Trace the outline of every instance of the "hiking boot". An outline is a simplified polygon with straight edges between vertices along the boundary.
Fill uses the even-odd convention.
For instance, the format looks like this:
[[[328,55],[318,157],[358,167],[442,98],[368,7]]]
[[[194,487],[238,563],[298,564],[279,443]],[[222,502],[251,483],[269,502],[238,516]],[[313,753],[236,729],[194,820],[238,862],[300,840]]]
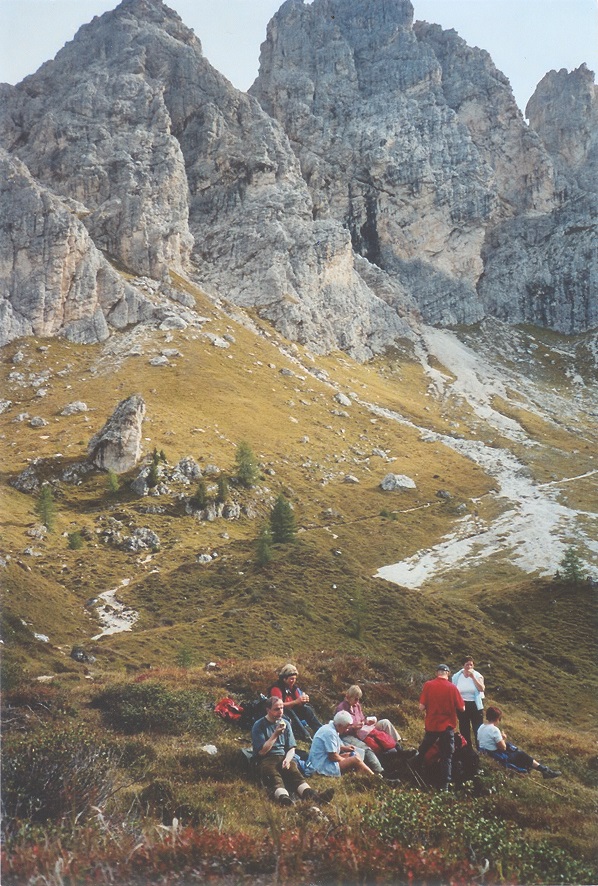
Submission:
[[[548,779],[552,779],[558,777],[562,774],[560,770],[553,770],[547,767],[545,767],[541,770],[543,778]]]
[[[317,792],[311,788],[306,788],[300,796],[302,801],[309,801],[315,803],[319,801],[319,796]]]
[[[283,795],[285,794],[279,796],[278,801],[277,801],[279,805],[286,806],[292,806],[293,802],[290,796],[288,795]]]
[[[392,787],[395,787],[401,785],[401,780],[397,778],[385,778],[384,780],[386,784]]]
[[[318,794],[318,802],[322,805],[329,803],[333,799],[335,792],[334,788],[330,788]]]

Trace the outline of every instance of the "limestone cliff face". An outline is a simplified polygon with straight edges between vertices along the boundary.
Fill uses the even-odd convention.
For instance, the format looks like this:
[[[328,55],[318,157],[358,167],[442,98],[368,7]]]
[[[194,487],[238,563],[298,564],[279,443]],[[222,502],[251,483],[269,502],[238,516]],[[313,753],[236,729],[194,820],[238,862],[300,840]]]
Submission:
[[[503,223],[489,232],[484,248],[485,273],[478,285],[488,314],[512,323],[528,323],[553,329],[568,334],[581,332],[598,327],[598,196],[588,195],[567,203],[549,215],[525,216]]]
[[[413,26],[419,42],[433,51],[442,69],[441,89],[444,99],[466,129],[481,156],[491,169],[497,196],[497,204],[493,219],[504,218],[523,212],[550,212],[555,206],[554,172],[552,159],[547,152],[547,147],[533,130],[526,126],[512,93],[508,79],[495,66],[487,52],[467,45],[454,30],[444,30],[437,25],[418,22]]]
[[[26,164],[34,177],[60,195],[78,201],[85,209],[84,222],[96,245],[138,273],[160,277],[168,265],[180,271],[186,262],[192,242],[188,226],[188,197],[184,161],[177,141],[170,132],[170,119],[163,99],[164,83],[151,71],[152,38],[176,59],[177,49],[193,42],[193,36],[173,13],[156,17],[151,3],[123,3],[116,11],[81,28],[72,42],[34,75],[25,79],[3,102],[0,123],[3,144]],[[145,26],[140,30],[138,14],[144,12]]]
[[[554,161],[560,206],[550,213],[539,216],[523,216],[489,231],[484,248],[485,273],[478,287],[488,313],[513,322],[523,322],[546,326],[565,333],[579,333],[598,326],[598,89],[594,84],[594,74],[583,65],[575,71],[551,71],[540,82],[526,109],[530,123]]]
[[[114,329],[152,317],[152,305],[112,269],[117,266],[161,280],[170,269],[194,278],[210,295],[257,308],[287,336],[319,352],[340,348],[363,360],[413,331],[420,319],[435,324],[471,323],[492,314],[577,332],[594,324],[596,148],[596,92],[591,71],[547,75],[529,105],[529,128],[517,109],[508,82],[484,51],[468,47],[454,32],[413,20],[411,0],[287,0],[270,23],[256,82],[247,96],[237,90],[204,59],[199,40],[161,0],[125,0],[113,11],[91,21],[50,61],[16,87],[0,86],[0,143],[8,177],[2,181],[0,227],[0,342],[25,334],[65,334],[83,341],[99,341]]]
[[[250,91],[268,112],[282,123],[300,160],[302,172],[311,192],[316,218],[336,218],[350,231],[355,251],[400,280],[404,275],[426,319],[468,321],[480,318],[474,284],[481,271],[480,252],[483,227],[494,209],[496,194],[491,170],[483,161],[469,136],[440,94],[441,67],[431,49],[419,43],[412,29],[413,10],[409,0],[381,0],[375,4],[364,0],[317,0],[309,6],[298,0],[287,0],[269,25],[267,39],[262,47],[259,76]],[[444,288],[443,308],[438,312],[434,280]]]
[[[258,305],[290,336],[319,351],[344,347],[362,360],[384,347],[388,340],[409,331],[395,309],[373,293],[355,270],[350,238],[338,223],[314,224],[312,202],[296,158],[281,127],[265,113],[256,100],[239,92],[203,58],[199,40],[161,0],[124,0],[116,10],[92,21],[50,62],[14,89],[6,89],[0,113],[0,138],[7,149],[26,164],[34,178],[64,198],[77,201],[83,221],[95,245],[136,273],[160,278],[171,268],[192,274],[209,291],[245,305]]]
[[[598,193],[598,88],[594,82],[594,74],[583,65],[571,73],[564,69],[547,73],[537,87],[526,108],[531,127],[539,136],[546,149],[554,159],[562,175],[569,180],[573,179],[582,192]]]
[[[517,212],[554,207],[552,164],[538,137],[526,127],[507,82],[486,53],[469,47],[452,31],[414,21],[411,0],[353,0],[317,0],[309,6],[298,0],[287,0],[271,22],[261,55],[259,76],[251,90],[267,111],[282,122],[301,163],[318,215],[337,217],[351,232],[355,250],[402,281],[419,305],[425,319],[432,323],[473,322],[484,313],[474,288],[483,269],[481,252],[486,226]]]
[[[108,338],[110,326],[121,328],[151,316],[152,307],[116,273],[96,247],[76,212],[33,179],[24,164],[0,149],[0,217],[5,236],[0,235],[0,278],[3,284],[3,296],[0,300],[0,346],[17,337],[31,335],[52,336],[59,333],[74,341],[90,343]]]
[[[513,322],[534,322],[572,333],[595,325],[595,280],[598,268],[593,238],[596,219],[594,203],[585,196],[596,188],[596,93],[591,72],[548,74],[528,107],[531,125],[527,125],[517,107],[508,82],[485,51],[469,47],[455,32],[414,20],[411,0],[316,0],[308,5],[300,0],[287,0],[272,20],[261,53],[259,76],[250,91],[270,114],[281,121],[299,159],[318,217],[334,217],[350,230],[354,249],[400,282],[419,307],[425,320],[433,324],[468,323],[494,313]]]

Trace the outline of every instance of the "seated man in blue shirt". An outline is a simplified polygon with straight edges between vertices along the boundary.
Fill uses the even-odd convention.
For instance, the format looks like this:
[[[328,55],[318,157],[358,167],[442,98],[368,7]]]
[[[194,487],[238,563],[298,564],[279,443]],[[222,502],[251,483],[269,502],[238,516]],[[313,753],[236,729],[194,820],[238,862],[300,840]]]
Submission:
[[[341,736],[348,733],[353,723],[352,715],[345,710],[335,713],[334,719],[319,729],[314,736],[311,746],[306,767],[308,774],[317,773],[328,776],[337,777],[348,771],[353,770],[374,776],[374,772],[364,763],[360,751],[352,746],[343,743]]]
[[[294,790],[302,800],[322,803],[329,802],[335,792],[329,791],[319,794],[311,788],[298,768],[294,759],[296,743],[290,723],[283,718],[284,706],[282,699],[274,696],[269,698],[266,704],[266,715],[255,723],[252,729],[252,741],[254,757],[257,761],[262,779],[273,795],[274,800],[285,806],[293,805],[289,792]]]

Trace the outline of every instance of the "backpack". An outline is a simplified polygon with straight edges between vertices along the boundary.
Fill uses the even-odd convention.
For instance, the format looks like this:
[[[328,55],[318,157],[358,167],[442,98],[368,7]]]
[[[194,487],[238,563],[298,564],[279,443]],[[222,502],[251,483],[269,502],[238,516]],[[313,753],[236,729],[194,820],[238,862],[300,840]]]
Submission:
[[[455,732],[455,750],[453,758],[453,768],[456,781],[470,781],[475,777],[478,771],[480,758],[478,753],[466,740],[460,733]]]
[[[216,704],[213,711],[223,719],[229,722],[239,722],[243,713],[243,707],[239,705],[230,697],[225,697]]]
[[[379,729],[375,728],[370,730],[364,740],[365,743],[376,753],[381,753],[396,748],[396,742],[391,736]]]
[[[258,698],[251,700],[241,702],[241,707],[242,713],[240,718],[237,722],[241,729],[250,730],[254,723],[266,714],[266,707],[267,697],[261,694]]]

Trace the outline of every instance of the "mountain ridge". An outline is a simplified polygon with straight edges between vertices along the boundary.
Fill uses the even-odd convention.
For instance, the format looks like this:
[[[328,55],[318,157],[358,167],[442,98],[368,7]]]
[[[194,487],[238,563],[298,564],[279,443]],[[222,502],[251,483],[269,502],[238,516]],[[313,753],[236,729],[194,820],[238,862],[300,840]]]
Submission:
[[[590,134],[572,177],[561,149],[558,174],[571,183],[555,192],[554,161],[519,113],[506,80],[483,51],[469,48],[456,34],[414,20],[410,1],[351,5],[342,0],[284,3],[270,24],[257,79],[247,96],[237,91],[203,57],[200,41],[161,0],[129,0],[83,27],[55,58],[15,87],[3,86],[0,143],[26,165],[40,188],[49,188],[86,230],[76,235],[82,243],[88,235],[114,266],[162,280],[172,271],[185,274],[217,299],[223,295],[243,306],[254,306],[285,335],[320,353],[339,348],[364,361],[411,333],[421,321],[441,325],[476,322],[493,313],[510,322],[531,322],[572,333],[596,326],[595,200],[589,188],[596,158]],[[93,302],[74,295],[78,279],[67,266],[68,238],[56,265],[58,282],[40,270],[40,239],[21,240],[18,250],[35,273],[17,277],[10,215],[0,228],[0,271],[7,284],[2,300],[1,341],[49,329],[94,342],[106,337],[113,325],[104,309],[102,323]],[[573,145],[580,113],[598,107],[592,73],[586,70],[544,79],[535,107],[556,102],[561,91],[578,96],[559,123]],[[284,96],[283,82],[325,97],[322,112]],[[358,35],[386,33],[383,65]],[[309,21],[324,69],[300,60],[310,44],[304,22]],[[62,313],[43,327],[36,304],[54,300]],[[532,114],[548,144],[554,144],[549,115]],[[146,301],[124,283],[119,301]],[[288,40],[299,52],[280,54],[277,44]],[[19,188],[6,198],[22,214]],[[299,67],[292,75],[284,71],[283,57]],[[365,88],[369,103],[350,105]],[[349,78],[333,69],[336,63],[354,71]],[[538,232],[518,245],[527,226]],[[295,136],[300,119],[302,146]]]

